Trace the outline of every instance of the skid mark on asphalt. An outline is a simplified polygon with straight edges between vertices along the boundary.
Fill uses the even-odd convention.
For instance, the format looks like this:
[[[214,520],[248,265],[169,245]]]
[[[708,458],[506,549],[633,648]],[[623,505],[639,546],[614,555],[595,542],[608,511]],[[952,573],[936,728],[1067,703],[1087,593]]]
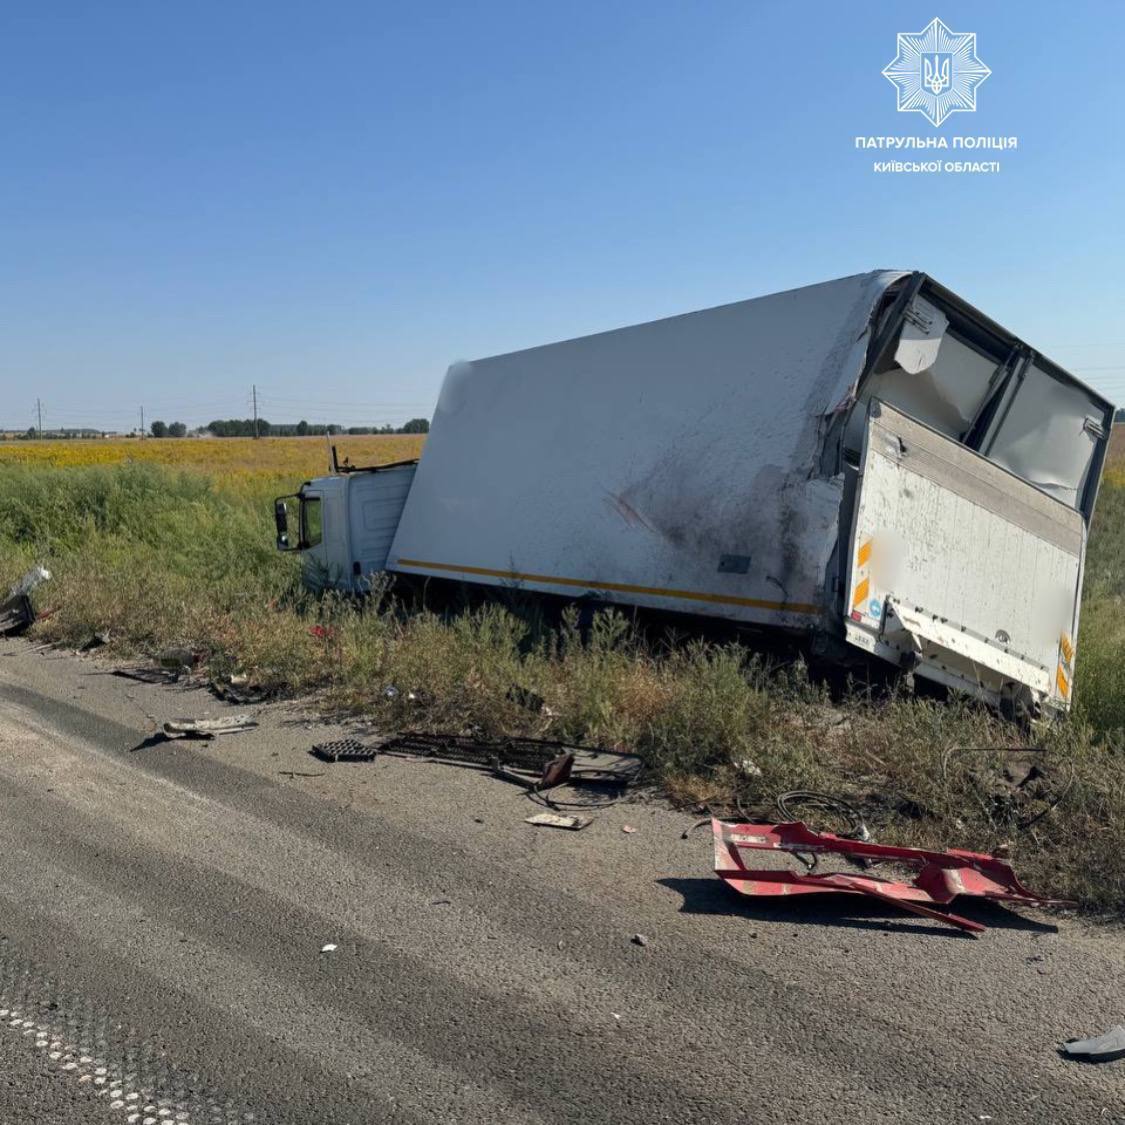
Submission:
[[[53,981],[27,965],[0,957],[0,1035],[22,1041],[29,1051],[43,1052],[58,1074],[79,1084],[128,1125],[249,1125],[258,1119],[253,1112],[210,1094],[194,1075],[176,1070],[151,1047],[130,1041],[128,1029],[80,998],[64,996]]]

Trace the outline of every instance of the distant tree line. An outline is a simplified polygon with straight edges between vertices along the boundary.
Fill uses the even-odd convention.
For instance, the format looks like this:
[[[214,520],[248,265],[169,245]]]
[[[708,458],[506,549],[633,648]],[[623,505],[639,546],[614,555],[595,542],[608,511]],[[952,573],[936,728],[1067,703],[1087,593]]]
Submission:
[[[176,438],[183,438],[187,433],[187,428],[185,424],[178,421],[168,424],[160,420],[156,420],[151,423],[150,432],[152,437],[157,438],[163,438],[167,437]]]
[[[0,440],[6,440],[10,438],[18,440],[33,440],[41,438],[51,440],[83,439],[104,438],[108,434],[104,431],[87,428],[77,428],[45,430],[41,433],[32,425],[24,432],[18,434],[5,432],[0,433]]]
[[[237,419],[213,420],[204,429],[217,437],[254,437],[256,431],[259,436],[302,436],[390,434],[424,434],[429,432],[429,421],[424,418],[414,418],[397,428],[390,425],[379,427],[344,427],[338,424],[319,424],[302,420],[295,424],[272,424],[260,417],[256,425],[253,419]]]

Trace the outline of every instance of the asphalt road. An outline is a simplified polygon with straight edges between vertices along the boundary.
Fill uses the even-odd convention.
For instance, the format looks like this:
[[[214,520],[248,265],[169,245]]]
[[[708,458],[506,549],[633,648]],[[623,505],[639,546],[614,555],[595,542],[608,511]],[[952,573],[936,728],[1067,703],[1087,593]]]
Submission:
[[[680,838],[694,818],[642,801],[606,808],[585,832],[569,833],[525,825],[531,807],[513,786],[462,770],[404,760],[324,767],[306,754],[311,743],[340,732],[286,706],[253,707],[261,727],[211,743],[162,742],[150,736],[164,718],[226,712],[210,694],[120,680],[97,660],[42,652],[0,641],[0,1123],[208,1123],[513,1122],[850,1122],[1125,1122],[1125,1064],[1079,1065],[1056,1055],[1062,1038],[1098,1033],[1125,1018],[1125,961],[1120,930],[1064,918],[976,910],[991,929],[980,939],[850,900],[752,907],[712,876],[706,830]]]

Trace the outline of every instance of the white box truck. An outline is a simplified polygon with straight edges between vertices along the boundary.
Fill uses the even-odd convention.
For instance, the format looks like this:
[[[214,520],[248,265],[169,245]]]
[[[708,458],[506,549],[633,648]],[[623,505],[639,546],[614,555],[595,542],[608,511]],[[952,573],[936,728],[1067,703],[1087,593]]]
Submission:
[[[806,634],[818,652],[843,660],[859,651],[1003,707],[1066,710],[1070,702],[1086,541],[1114,412],[1110,402],[922,272],[878,271],[451,367],[445,380],[421,461],[327,475],[276,504],[279,548],[303,551],[306,583],[362,591],[376,572],[527,590]]]

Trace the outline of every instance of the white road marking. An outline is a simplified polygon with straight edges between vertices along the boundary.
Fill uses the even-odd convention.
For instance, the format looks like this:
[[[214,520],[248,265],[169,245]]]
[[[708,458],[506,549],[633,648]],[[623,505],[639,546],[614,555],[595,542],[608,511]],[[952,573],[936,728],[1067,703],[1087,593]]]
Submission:
[[[109,1095],[109,1109],[123,1111],[123,1121],[128,1125],[192,1125],[192,1112],[181,1099],[174,1101],[154,1096],[158,1091],[137,1086],[137,1076],[88,1053],[89,1039],[80,1040],[82,1046],[67,1039],[64,1028],[73,1028],[73,1021],[68,1021],[58,1012],[53,1012],[58,1021],[57,1025],[38,1023],[19,1008],[0,1006],[0,1032],[5,1026],[11,1031],[34,1042],[34,1046],[47,1052],[45,1057],[62,1072],[98,1096]],[[255,1122],[255,1114],[240,1114],[212,1098],[206,1098],[210,1119],[215,1125]],[[105,1038],[98,1036],[96,1041],[104,1046]],[[194,1112],[203,1114],[198,1106]]]

